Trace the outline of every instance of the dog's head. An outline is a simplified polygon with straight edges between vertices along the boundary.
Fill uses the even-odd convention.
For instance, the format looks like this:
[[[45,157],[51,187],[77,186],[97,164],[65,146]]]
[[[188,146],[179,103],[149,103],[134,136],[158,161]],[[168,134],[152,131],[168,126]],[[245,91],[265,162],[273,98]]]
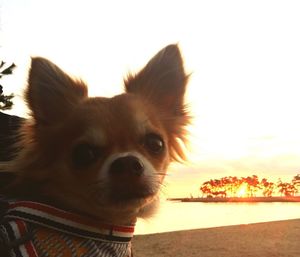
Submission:
[[[24,137],[22,150],[14,165],[19,174],[16,184],[20,189],[24,188],[76,211],[99,217],[108,222],[128,222],[135,217],[144,215],[153,206],[165,175],[168,164],[172,161],[184,158],[181,146],[185,139],[185,127],[189,120],[184,104],[184,95],[188,76],[184,71],[182,58],[177,45],[171,45],[161,50],[137,75],[129,75],[125,81],[125,93],[111,98],[97,97],[87,97],[87,86],[82,81],[72,79],[54,64],[44,58],[33,58],[30,71],[26,96],[32,115],[31,121],[24,124],[22,131]]]

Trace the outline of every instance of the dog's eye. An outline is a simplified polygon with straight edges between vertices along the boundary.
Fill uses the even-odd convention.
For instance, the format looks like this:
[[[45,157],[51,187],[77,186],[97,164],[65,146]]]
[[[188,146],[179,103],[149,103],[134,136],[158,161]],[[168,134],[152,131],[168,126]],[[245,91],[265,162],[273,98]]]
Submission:
[[[98,158],[100,153],[99,148],[96,147],[88,144],[80,144],[74,147],[72,154],[72,161],[73,165],[77,168],[83,168],[95,162]]]
[[[146,135],[144,143],[146,148],[147,148],[151,153],[158,154],[162,153],[165,147],[163,139],[159,135],[152,133]]]

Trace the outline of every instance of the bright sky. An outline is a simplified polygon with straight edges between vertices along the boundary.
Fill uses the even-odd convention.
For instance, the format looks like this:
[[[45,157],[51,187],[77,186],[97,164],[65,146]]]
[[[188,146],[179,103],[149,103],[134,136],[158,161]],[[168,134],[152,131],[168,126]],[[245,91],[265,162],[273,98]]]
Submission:
[[[278,177],[290,179],[300,171],[300,9],[300,1],[253,0],[249,1],[167,1],[154,0],[150,1],[118,1],[0,0],[0,53],[1,59],[14,62],[19,66],[14,75],[2,82],[7,92],[13,92],[21,97],[26,78],[26,69],[30,56],[40,55],[50,59],[67,71],[86,80],[90,87],[90,95],[99,95],[110,96],[122,92],[122,79],[128,70],[135,71],[142,67],[155,53],[169,43],[179,43],[184,56],[187,70],[193,73],[189,86],[187,98],[194,116],[194,123],[191,129],[190,162],[186,165],[174,165],[167,181],[170,196],[197,194],[197,187],[207,179],[230,175],[245,176],[255,174],[276,180]],[[15,108],[12,113],[25,115],[19,96],[15,101]]]

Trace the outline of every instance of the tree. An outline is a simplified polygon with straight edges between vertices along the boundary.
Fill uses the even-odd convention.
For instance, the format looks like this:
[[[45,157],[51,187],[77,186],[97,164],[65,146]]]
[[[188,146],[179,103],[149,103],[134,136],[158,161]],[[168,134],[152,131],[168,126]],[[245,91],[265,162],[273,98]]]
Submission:
[[[280,192],[282,196],[283,195],[287,197],[292,196],[293,196],[297,193],[297,189],[294,185],[293,183],[283,182],[282,181],[280,178],[278,181],[277,187],[279,191],[279,194]]]
[[[275,186],[276,185],[272,182],[270,182],[265,178],[263,178],[260,183],[261,187],[261,188],[263,191],[263,196],[267,197],[271,197],[273,193]]]
[[[256,175],[252,175],[251,177],[249,176],[245,178],[243,177],[242,179],[243,183],[247,185],[247,191],[249,195],[247,196],[254,197],[256,192],[257,192],[258,189],[260,189],[259,184],[258,176]]]
[[[202,191],[202,196],[206,195],[207,196],[211,196],[212,192],[211,193],[211,188],[210,181],[207,181],[203,183],[200,188],[200,191]]]
[[[294,177],[292,181],[292,185],[293,184],[297,191],[296,193],[298,193],[300,190],[300,174],[298,174],[295,176]]]
[[[12,99],[15,96],[12,94],[8,95],[4,95],[3,91],[3,87],[4,86],[0,85],[0,110],[4,110],[11,109],[13,104]],[[13,70],[16,66],[13,62],[10,66],[5,65],[7,64],[3,61],[1,61],[0,66],[0,79],[4,76],[12,74]]]
[[[236,176],[228,176],[230,177],[225,177],[227,178],[226,183],[226,190],[229,194],[232,197],[236,197],[237,195],[237,193],[242,183],[242,180]]]

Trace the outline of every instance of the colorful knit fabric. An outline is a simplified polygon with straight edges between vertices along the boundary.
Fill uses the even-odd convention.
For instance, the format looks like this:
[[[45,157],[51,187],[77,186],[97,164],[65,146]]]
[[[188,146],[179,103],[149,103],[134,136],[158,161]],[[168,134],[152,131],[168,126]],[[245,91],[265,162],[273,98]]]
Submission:
[[[41,203],[29,201],[9,201],[3,213],[0,225],[0,256],[15,257],[98,257],[123,257],[130,256],[130,243],[134,230],[134,226],[120,226],[104,225],[95,220],[72,213]]]

